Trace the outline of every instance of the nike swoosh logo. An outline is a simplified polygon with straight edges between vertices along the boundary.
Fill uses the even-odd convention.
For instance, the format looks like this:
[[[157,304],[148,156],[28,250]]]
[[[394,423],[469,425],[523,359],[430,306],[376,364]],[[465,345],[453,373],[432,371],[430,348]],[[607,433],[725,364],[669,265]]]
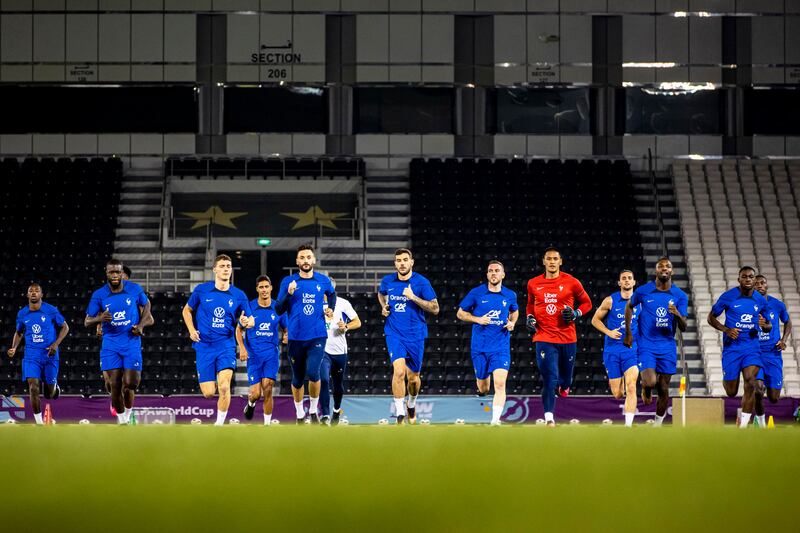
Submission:
[[[534,290],[541,290],[545,287],[538,287]]]
[[[206,299],[205,302],[211,302],[214,300],[212,299]]]
[[[655,300],[646,300],[647,303],[651,303]]]
[[[742,305],[735,305],[732,307],[737,308],[741,306]]]

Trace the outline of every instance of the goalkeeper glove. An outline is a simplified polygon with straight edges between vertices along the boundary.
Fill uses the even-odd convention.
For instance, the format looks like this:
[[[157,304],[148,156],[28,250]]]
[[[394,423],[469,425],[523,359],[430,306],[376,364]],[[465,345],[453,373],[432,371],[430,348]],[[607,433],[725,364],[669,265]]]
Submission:
[[[537,328],[537,322],[534,316],[535,315],[527,315],[526,322],[526,327],[530,333],[535,334],[536,334]]]
[[[573,322],[582,315],[581,310],[574,310],[569,306],[565,306],[562,312],[562,317],[567,324]]]

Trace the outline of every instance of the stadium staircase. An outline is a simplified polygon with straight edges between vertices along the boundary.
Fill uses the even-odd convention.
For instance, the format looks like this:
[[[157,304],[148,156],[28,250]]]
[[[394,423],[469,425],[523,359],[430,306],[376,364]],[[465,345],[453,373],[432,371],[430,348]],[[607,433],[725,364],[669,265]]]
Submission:
[[[373,171],[365,178],[365,193],[363,201],[363,210],[366,215],[363,220],[366,230],[363,242],[354,247],[352,242],[324,238],[319,245],[320,264],[319,268],[326,271],[337,280],[339,290],[347,292],[375,292],[382,276],[394,270],[393,266],[394,250],[410,246],[410,209],[409,182],[407,176],[398,176],[394,173],[385,174],[380,171]]]
[[[790,317],[796,320],[800,313],[800,295],[797,290],[800,279],[800,188],[800,167],[797,162],[777,163],[726,160],[721,162],[676,164],[671,169],[676,190],[693,296],[700,322],[699,337],[706,366],[710,392],[714,395],[723,395],[721,359],[721,334],[706,323],[705,319],[716,299],[724,291],[737,285],[738,269],[747,264],[768,277],[769,293],[786,302]],[[800,396],[800,374],[798,370],[800,344],[794,334],[784,353],[784,393],[791,396]]]
[[[116,257],[133,270],[133,280],[145,286],[148,291],[189,291],[193,272],[203,272],[206,264],[206,240],[201,238],[174,238],[164,235],[168,220],[168,211],[163,207],[166,179],[160,171],[142,170],[131,170],[124,176],[114,248]]]
[[[638,213],[642,244],[645,256],[646,278],[636,280],[641,285],[652,280],[656,261],[666,254],[673,264],[673,279],[675,284],[690,294],[686,333],[682,334],[684,353],[689,373],[689,394],[701,395],[706,393],[706,376],[703,359],[698,340],[698,319],[691,292],[673,187],[670,174],[661,172],[652,176],[648,173],[634,173],[633,178],[634,196]],[[671,383],[671,392],[675,395],[679,386],[679,380],[675,379]],[[661,216],[664,238],[663,243],[658,220],[659,210]]]

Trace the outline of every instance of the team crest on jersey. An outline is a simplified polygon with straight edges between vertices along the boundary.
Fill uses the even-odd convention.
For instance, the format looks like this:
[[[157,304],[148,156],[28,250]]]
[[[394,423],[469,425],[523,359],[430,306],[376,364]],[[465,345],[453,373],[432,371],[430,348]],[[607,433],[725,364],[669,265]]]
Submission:
[[[321,287],[318,283],[316,286],[317,292],[320,292],[321,291]]]
[[[45,322],[46,321],[46,317],[44,316],[42,316],[40,317],[42,322]]]
[[[508,301],[504,300],[502,302],[503,307],[506,307],[507,306],[507,302]]]
[[[275,320],[275,316],[273,313],[271,316],[271,320]]]
[[[231,299],[229,299],[228,303],[230,308],[231,307],[233,306],[233,300]]]
[[[129,307],[131,304],[131,299],[129,298],[126,299],[126,303]]]
[[[563,285],[559,285],[559,291],[563,291],[563,287],[564,289]]]

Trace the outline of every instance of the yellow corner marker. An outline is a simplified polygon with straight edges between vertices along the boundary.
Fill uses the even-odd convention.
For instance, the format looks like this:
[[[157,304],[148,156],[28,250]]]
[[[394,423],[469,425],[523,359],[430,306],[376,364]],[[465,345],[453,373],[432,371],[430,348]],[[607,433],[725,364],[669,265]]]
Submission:
[[[767,428],[771,429],[775,427],[774,418],[771,414],[768,419]]]
[[[685,394],[686,390],[686,380],[685,376],[681,376],[680,381],[679,392],[679,394],[682,398]]]

